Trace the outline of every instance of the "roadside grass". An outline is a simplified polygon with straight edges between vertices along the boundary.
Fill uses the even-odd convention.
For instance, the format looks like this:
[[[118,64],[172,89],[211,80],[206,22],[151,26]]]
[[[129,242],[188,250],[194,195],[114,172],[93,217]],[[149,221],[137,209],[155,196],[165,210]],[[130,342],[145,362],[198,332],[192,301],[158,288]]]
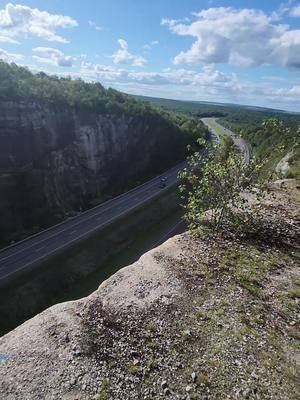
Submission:
[[[211,118],[203,118],[203,122],[204,120],[206,124],[217,133],[221,140],[221,141],[225,141],[228,139],[228,135],[225,134],[223,129]]]
[[[68,292],[59,300],[64,301],[75,300],[87,296],[97,289],[102,282],[120,269],[137,261],[139,257],[149,250],[158,243],[159,239],[165,235],[171,226],[181,219],[183,211],[179,210],[167,218],[164,218],[158,223],[148,229],[143,230],[134,241],[119,252],[111,257],[105,262],[98,265],[95,271],[72,286]]]
[[[0,318],[2,322],[0,328],[0,336],[6,333],[24,321],[54,304],[77,299],[88,295],[98,288],[103,281],[123,267],[129,265],[135,261],[143,254],[154,246],[158,245],[160,241],[175,223],[181,219],[182,211],[179,205],[179,194],[176,187],[170,187],[165,190],[142,206],[137,208],[83,241],[75,244],[71,247],[36,266],[29,271],[16,277],[4,287],[1,287],[0,296]],[[8,307],[7,298],[16,304],[17,310],[12,310]],[[27,305],[28,299],[28,313],[24,315],[24,309]],[[34,299],[33,303],[30,299]]]

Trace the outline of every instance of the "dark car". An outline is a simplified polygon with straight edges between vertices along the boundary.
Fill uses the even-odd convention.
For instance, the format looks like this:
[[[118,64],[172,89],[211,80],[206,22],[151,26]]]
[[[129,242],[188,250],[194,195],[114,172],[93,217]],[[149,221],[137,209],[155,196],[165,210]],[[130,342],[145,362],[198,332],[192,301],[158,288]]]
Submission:
[[[166,183],[160,183],[159,188],[161,188],[161,189],[166,187],[167,186]]]
[[[167,186],[166,182],[167,178],[165,177],[161,178],[160,181],[159,188],[165,188]]]

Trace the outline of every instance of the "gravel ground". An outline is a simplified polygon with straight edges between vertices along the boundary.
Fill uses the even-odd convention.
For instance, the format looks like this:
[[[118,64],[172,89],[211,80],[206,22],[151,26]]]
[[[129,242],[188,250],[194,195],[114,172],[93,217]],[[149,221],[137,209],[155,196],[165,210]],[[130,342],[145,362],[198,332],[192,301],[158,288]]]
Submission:
[[[264,235],[248,238],[227,235],[214,240],[196,238],[186,234],[177,236],[146,254],[136,263],[123,269],[106,281],[90,296],[79,301],[58,304],[35,317],[0,339],[0,398],[4,400],[67,399],[120,399],[275,399],[288,400],[299,399],[300,390],[299,383],[300,345],[299,320],[300,287],[299,192],[285,190],[281,181],[277,199],[267,201],[264,206]]]

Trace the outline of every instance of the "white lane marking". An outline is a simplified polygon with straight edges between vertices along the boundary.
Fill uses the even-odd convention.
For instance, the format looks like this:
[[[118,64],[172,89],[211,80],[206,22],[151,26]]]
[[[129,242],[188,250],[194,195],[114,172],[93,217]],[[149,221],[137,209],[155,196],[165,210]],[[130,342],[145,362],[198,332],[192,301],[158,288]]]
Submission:
[[[46,254],[45,254],[38,258],[24,265],[11,273],[4,275],[6,276],[0,277],[0,281],[3,280],[11,275],[15,274],[17,272],[22,270],[30,265],[35,263],[43,259],[48,257],[52,254],[59,251],[60,250],[74,242],[75,242],[93,232],[98,230],[111,222],[115,219],[121,217],[121,216],[126,214],[130,211],[136,208],[140,205],[144,203],[144,201],[139,202],[141,203],[136,204],[130,208],[126,209],[124,212],[114,217],[113,217],[99,226],[95,227],[87,232],[86,232],[55,249]],[[146,200],[149,200],[157,196],[161,192],[156,192],[151,196]]]
[[[141,190],[139,193],[140,195],[145,192],[148,193],[150,188],[157,185],[156,179],[163,175],[167,175],[170,177],[170,171],[175,172],[176,170],[176,175],[181,168],[184,163],[179,164],[179,166],[176,166],[169,170],[167,174],[166,173],[154,178],[150,181],[146,182],[138,187],[131,190],[136,190],[148,184],[150,186],[145,188],[147,190]],[[47,240],[59,235],[64,232],[68,231],[71,227],[67,227],[67,229],[62,230],[51,235],[25,248],[7,256],[3,258],[0,258],[0,261],[3,261],[25,251],[35,246],[39,243],[42,243]],[[87,218],[79,221],[72,226],[75,227],[95,217],[95,215],[92,215]],[[133,198],[137,194],[133,193],[130,197],[129,195],[120,202],[123,203]],[[131,191],[125,193],[115,198],[108,201],[107,203],[117,199],[119,197],[124,196]],[[97,216],[102,215],[109,210],[103,210],[96,214]],[[103,202],[103,207],[105,204]],[[135,198],[138,199],[139,197]]]
[[[140,190],[142,188],[147,185],[150,185],[154,182],[159,178],[171,174],[176,171],[176,175],[182,167],[187,163],[184,161],[171,168],[164,173],[157,176],[149,180],[138,186],[133,188],[128,191],[117,196],[95,207],[85,211],[80,214],[79,217],[87,213],[94,211],[99,207],[100,209],[103,208],[112,202],[116,201],[118,199],[128,195],[129,193]],[[46,232],[58,226],[65,224],[68,221],[63,221],[55,225],[33,235],[7,247],[0,250],[0,254],[8,249],[12,247],[16,247],[24,242],[28,241],[37,236],[42,235]],[[39,243],[49,239],[58,234],[64,232],[69,228],[67,228],[35,243],[6,257],[0,259],[0,260],[4,260],[11,257],[32,247]],[[82,220],[79,224],[91,218],[95,217],[95,213],[92,216]],[[123,200],[127,200],[132,197],[127,197]]]
[[[46,247],[44,246],[38,248],[34,251],[38,252],[44,249]]]

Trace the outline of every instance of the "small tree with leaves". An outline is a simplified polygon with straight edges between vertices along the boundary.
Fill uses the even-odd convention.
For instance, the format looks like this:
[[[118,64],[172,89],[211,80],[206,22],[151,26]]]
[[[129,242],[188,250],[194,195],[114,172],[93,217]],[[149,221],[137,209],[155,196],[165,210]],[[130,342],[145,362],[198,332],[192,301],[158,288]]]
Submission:
[[[249,197],[249,193],[253,193],[256,198],[262,196],[265,192],[265,185],[259,179],[259,174],[262,166],[252,159],[249,163],[245,163],[243,154],[238,153],[235,148],[232,141],[226,141],[220,146],[211,143],[204,152],[195,152],[189,159],[188,167],[179,174],[182,181],[180,188],[185,200],[185,218],[189,225],[190,230],[194,231],[203,231],[204,227],[209,228],[209,232],[214,235],[222,229],[234,226],[236,227],[246,223],[250,223],[251,218],[251,214],[248,207]],[[247,191],[248,196],[244,195]]]

